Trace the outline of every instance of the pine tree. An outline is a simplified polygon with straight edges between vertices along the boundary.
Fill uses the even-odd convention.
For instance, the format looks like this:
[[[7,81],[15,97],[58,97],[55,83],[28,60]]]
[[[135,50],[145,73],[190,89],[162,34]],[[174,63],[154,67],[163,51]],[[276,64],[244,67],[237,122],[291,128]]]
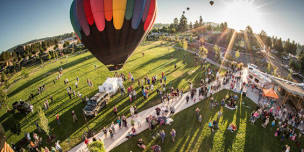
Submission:
[[[199,26],[202,26],[203,24],[203,19],[201,15],[199,18]]]
[[[194,28],[193,27],[192,21],[191,23],[190,21],[189,28],[190,29]]]
[[[184,32],[185,31],[188,29],[187,18],[183,15],[181,15],[178,31]]]
[[[199,27],[199,23],[197,19],[194,24],[194,28],[198,28]]]

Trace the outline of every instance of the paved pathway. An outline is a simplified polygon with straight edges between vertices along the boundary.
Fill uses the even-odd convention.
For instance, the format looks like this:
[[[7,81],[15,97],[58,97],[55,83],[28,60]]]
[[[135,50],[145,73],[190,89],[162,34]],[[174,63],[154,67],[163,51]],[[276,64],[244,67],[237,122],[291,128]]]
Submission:
[[[148,129],[148,125],[146,122],[146,118],[150,115],[156,115],[155,110],[156,107],[161,107],[165,106],[172,105],[175,107],[175,114],[197,103],[198,102],[190,101],[187,104],[186,101],[185,97],[191,93],[187,92],[181,97],[175,101],[171,101],[168,103],[162,103],[160,104],[145,110],[137,114],[137,118],[136,119],[140,122],[141,126],[140,127],[136,124],[135,126],[137,134],[147,129]],[[131,129],[131,128],[132,127],[119,129],[117,124],[116,126],[115,124],[115,134],[113,138],[109,137],[105,138],[103,133],[102,132],[102,131],[95,136],[96,137],[103,140],[106,150],[109,151],[124,142],[128,140],[125,138],[127,134]],[[82,141],[82,143],[71,149],[70,152],[86,152],[88,151],[85,144]],[[246,80],[246,74],[247,73],[243,72],[242,80],[233,90],[235,92],[240,92],[241,83]],[[256,94],[249,92],[246,95],[257,103],[257,98]],[[223,86],[219,89],[216,91],[211,92],[215,93],[220,91],[224,89],[229,89],[230,83],[229,83],[225,86]],[[196,94],[197,95],[193,98],[200,102],[201,101],[207,97],[200,97]],[[130,116],[128,119],[127,117],[128,124],[130,124],[131,118]],[[212,85],[217,82],[213,82],[208,85]]]

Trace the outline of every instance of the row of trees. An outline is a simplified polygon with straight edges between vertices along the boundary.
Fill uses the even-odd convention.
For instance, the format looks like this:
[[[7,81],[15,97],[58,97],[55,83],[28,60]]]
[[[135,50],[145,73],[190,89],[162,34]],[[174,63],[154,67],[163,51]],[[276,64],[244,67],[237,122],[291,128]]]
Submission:
[[[203,25],[203,20],[202,16],[200,16],[198,21],[197,19],[194,24],[191,21],[188,25],[188,20],[186,16],[183,13],[180,18],[181,19],[175,18],[174,17],[173,23],[168,26],[163,26],[160,28],[155,28],[151,31],[154,32],[160,32],[171,33],[182,32],[186,31],[190,29],[197,28]]]

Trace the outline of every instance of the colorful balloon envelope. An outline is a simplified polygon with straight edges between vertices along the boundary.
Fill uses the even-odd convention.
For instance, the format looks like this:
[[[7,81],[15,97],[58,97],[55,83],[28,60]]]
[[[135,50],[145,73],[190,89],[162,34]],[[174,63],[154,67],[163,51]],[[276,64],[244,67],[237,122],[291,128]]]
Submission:
[[[128,58],[137,47],[142,40],[152,28],[155,20],[157,7],[156,6],[156,0],[74,0],[71,5],[70,14],[71,23],[76,34],[80,40],[91,53],[100,61],[107,66],[110,71],[121,69]]]

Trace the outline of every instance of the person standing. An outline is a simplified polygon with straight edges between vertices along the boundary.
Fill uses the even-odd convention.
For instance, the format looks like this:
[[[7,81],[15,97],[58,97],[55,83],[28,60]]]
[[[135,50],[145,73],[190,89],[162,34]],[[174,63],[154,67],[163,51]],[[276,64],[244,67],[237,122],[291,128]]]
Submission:
[[[72,110],[72,114],[73,122],[76,122],[78,119],[74,111],[75,110]]]
[[[103,132],[106,139],[107,137],[107,130],[105,126],[103,129]]]
[[[48,110],[49,106],[48,100],[46,100],[44,104],[44,109],[47,110]]]
[[[59,143],[61,141],[57,140],[57,142],[55,144],[56,150],[59,150],[57,151],[62,152],[62,149]]]
[[[166,134],[165,136],[165,131],[163,130],[160,131],[160,135],[162,142],[163,144],[165,139]]]
[[[61,123],[59,118],[59,114],[56,115],[57,124],[60,125]]]
[[[113,131],[113,135],[115,132],[115,125],[113,121],[111,125],[111,130]]]
[[[117,108],[118,107],[114,106],[113,111],[116,116],[117,116],[118,112]]]
[[[128,127],[127,123],[126,116],[123,115],[122,118],[123,125],[124,127]]]
[[[113,139],[114,135],[113,130],[111,129],[109,129],[109,133],[111,138]]]
[[[172,142],[174,143],[175,142],[176,132],[174,128],[173,127],[170,133],[172,138]]]
[[[78,88],[78,81],[75,82],[75,87]]]
[[[200,109],[197,107],[195,110],[197,120],[199,117],[200,113]]]
[[[134,115],[135,111],[133,106],[131,106],[130,109],[131,116],[134,117]]]
[[[190,102],[189,101],[189,95],[187,95],[186,98],[186,103]]]
[[[117,120],[118,121],[116,121],[119,126],[119,130],[120,129],[122,125],[121,124],[121,117],[119,115]]]

